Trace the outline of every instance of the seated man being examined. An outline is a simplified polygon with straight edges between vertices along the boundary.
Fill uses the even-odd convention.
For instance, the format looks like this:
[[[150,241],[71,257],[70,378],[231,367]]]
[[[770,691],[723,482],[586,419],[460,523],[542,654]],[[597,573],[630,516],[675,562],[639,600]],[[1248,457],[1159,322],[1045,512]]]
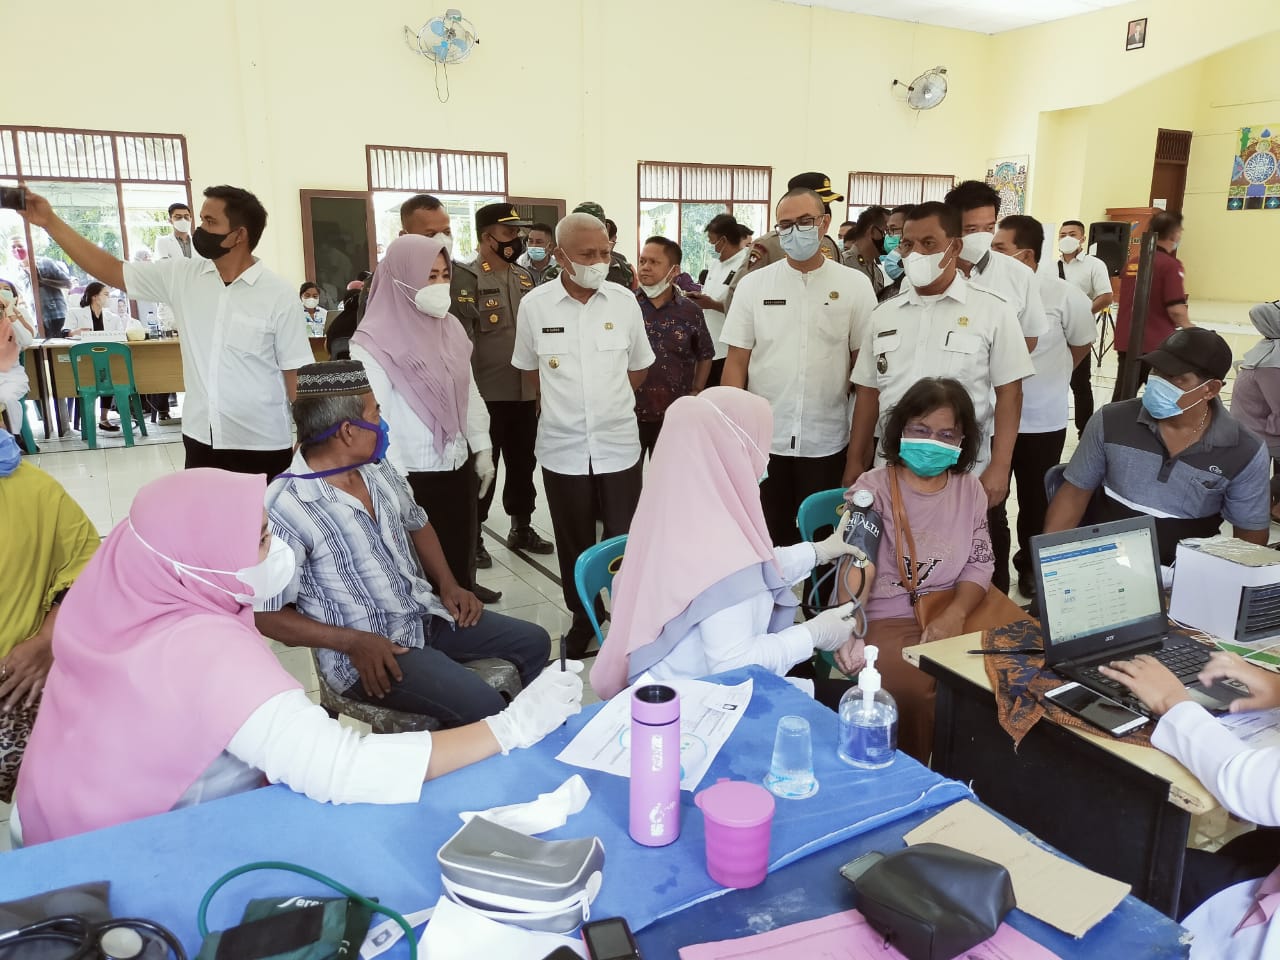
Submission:
[[[487,657],[511,661],[527,687],[549,661],[550,635],[538,625],[483,611],[480,601],[456,582],[425,512],[416,504],[405,480],[386,459],[388,434],[361,363],[349,360],[308,365],[299,370],[297,400],[292,408],[301,444],[290,469],[268,488],[267,501],[271,531],[293,550],[300,568],[284,592],[263,604],[255,620],[261,633],[284,644],[317,648],[322,681],[344,696],[437,718],[446,727],[460,726],[494,715],[506,706],[500,694],[462,664]]]
[[[1232,363],[1231,349],[1217,333],[1195,327],[1177,330],[1141,359],[1153,370],[1141,398],[1107,404],[1090,419],[1046,515],[1045,533],[1079,527],[1089,508],[1089,523],[1147,514],[1155,518],[1162,564],[1173,564],[1178,540],[1216,535],[1224,520],[1232,524],[1234,537],[1265,545],[1270,526],[1269,459],[1265,444],[1235,420],[1218,398]]]

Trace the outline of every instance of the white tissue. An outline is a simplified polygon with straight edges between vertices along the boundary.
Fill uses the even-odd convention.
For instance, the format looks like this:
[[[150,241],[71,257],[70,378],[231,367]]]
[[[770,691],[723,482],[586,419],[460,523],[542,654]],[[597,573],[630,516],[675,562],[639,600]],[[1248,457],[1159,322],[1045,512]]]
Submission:
[[[582,810],[590,798],[590,790],[579,775],[573,775],[554,791],[542,794],[533,801],[496,807],[481,811],[464,811],[459,814],[464,823],[477,816],[499,825],[531,836],[563,826],[567,821],[568,817]]]

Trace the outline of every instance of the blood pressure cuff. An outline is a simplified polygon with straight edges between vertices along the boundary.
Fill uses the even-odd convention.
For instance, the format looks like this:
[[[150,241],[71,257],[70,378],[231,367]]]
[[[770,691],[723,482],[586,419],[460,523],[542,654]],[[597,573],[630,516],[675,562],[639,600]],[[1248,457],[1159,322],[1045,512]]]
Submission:
[[[556,841],[539,840],[476,816],[444,844],[437,854],[444,891],[452,900],[491,919],[542,932],[570,933],[590,918],[590,905],[598,894],[603,881],[604,849],[599,837]]]
[[[940,844],[923,843],[886,855],[872,853],[844,866],[840,873],[854,884],[858,909],[886,941],[909,960],[950,960],[994,935],[1004,918],[1016,905],[1011,879],[1005,866]]]
[[[293,897],[284,899],[261,899],[250,901],[239,925],[226,930],[210,933],[202,945],[196,960],[355,960],[369,928],[373,913],[361,903],[345,898],[314,898]]]

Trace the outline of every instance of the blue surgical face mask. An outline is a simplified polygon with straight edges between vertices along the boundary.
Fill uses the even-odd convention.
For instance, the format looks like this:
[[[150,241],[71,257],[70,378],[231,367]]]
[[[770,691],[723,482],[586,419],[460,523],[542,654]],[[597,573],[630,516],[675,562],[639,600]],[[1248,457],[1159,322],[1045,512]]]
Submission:
[[[335,435],[347,423],[378,433],[378,439],[374,452],[368,460],[348,466],[310,473],[287,473],[279,475],[276,479],[318,479],[352,470],[371,463],[376,463],[385,458],[389,449],[389,424],[380,417],[377,425],[360,419],[344,420],[313,437],[303,441],[304,445],[313,445],[324,441]]]
[[[0,428],[0,478],[9,476],[15,472],[21,462],[21,452],[16,440],[10,433]]]
[[[791,259],[798,262],[808,261],[818,253],[822,238],[818,230],[817,224],[807,228],[796,225],[785,235],[780,234],[779,239],[782,250]]]
[[[531,262],[538,263],[546,259],[547,253],[545,248],[538,246],[528,246],[526,250]]]
[[[1208,397],[1204,397],[1185,408],[1180,406],[1179,401],[1185,395],[1201,388],[1204,384],[1199,385],[1191,390],[1183,391],[1167,380],[1153,374],[1149,376],[1142,398],[1142,405],[1152,417],[1160,420],[1170,418],[1191,409]]]
[[[906,467],[918,476],[928,478],[936,477],[957,464],[961,453],[960,448],[934,439],[920,439],[902,438],[899,442],[899,457]]]

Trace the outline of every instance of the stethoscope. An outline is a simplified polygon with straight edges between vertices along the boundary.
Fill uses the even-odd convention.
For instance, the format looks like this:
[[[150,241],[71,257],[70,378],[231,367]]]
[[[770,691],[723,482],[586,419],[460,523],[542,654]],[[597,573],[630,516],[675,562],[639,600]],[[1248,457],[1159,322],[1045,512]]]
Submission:
[[[95,923],[75,914],[51,918],[0,934],[0,949],[40,941],[58,941],[74,945],[76,949],[66,960],[132,960],[142,957],[148,943],[142,934],[148,933],[164,942],[175,960],[187,960],[187,956],[181,944],[169,930],[154,922],[137,918],[116,919]]]

